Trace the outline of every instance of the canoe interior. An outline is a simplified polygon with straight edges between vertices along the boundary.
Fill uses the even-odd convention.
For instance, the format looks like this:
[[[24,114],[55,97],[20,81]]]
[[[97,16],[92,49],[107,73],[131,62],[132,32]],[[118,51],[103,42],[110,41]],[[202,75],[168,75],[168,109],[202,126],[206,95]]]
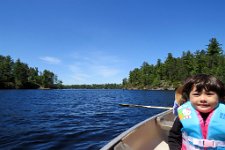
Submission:
[[[169,110],[164,112],[150,118],[136,125],[124,132],[114,139],[101,149],[102,150],[142,150],[161,149],[168,149],[167,140],[168,135],[169,131],[172,126],[174,119],[175,116],[173,115],[172,110]]]

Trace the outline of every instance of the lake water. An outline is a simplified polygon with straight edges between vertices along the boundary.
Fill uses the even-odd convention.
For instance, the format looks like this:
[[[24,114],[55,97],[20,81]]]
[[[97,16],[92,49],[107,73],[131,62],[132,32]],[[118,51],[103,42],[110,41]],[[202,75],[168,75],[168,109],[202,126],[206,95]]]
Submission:
[[[164,111],[165,110],[154,109],[122,107],[117,104],[124,103],[163,106],[172,106],[174,98],[174,91],[159,91],[125,90],[0,90],[0,149],[38,149],[36,150],[44,149],[53,150],[57,149],[68,150],[72,149],[77,150],[98,150],[119,134],[127,129],[149,117]]]

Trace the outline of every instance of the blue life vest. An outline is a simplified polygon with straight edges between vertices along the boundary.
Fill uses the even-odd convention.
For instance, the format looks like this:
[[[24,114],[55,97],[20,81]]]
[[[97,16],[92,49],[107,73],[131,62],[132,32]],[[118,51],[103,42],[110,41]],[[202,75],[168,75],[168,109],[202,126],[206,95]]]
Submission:
[[[205,150],[207,147],[207,150],[221,149],[225,150],[225,105],[220,103],[219,104],[215,110],[211,112],[205,122],[203,120],[199,112],[197,112],[190,102],[191,101],[189,101],[179,107],[178,110],[178,116],[183,126],[182,130],[181,128],[182,134],[182,148],[185,149],[203,149]]]

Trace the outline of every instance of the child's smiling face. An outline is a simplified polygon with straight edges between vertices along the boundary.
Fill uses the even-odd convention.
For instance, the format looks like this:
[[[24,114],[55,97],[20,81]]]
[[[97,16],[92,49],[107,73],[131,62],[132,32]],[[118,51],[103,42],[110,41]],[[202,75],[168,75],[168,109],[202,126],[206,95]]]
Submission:
[[[219,97],[217,93],[212,91],[208,91],[204,90],[204,89],[200,92],[197,91],[195,86],[194,86],[190,93],[189,97],[192,104],[195,108],[196,109],[200,112],[205,113],[211,112],[215,107],[217,107],[219,101]]]

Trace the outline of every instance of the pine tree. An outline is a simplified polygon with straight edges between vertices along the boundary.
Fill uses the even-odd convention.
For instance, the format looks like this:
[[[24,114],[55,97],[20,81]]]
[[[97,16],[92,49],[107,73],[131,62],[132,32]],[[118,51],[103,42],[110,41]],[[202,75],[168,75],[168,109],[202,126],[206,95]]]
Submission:
[[[219,44],[216,38],[212,38],[208,41],[210,42],[208,46],[207,44],[208,48],[207,46],[207,52],[209,56],[212,56],[222,54],[223,51],[221,47],[220,48],[221,44]]]
[[[13,72],[15,79],[15,87],[18,88],[26,88],[26,84],[28,83],[29,72],[29,68],[27,64],[21,62],[19,58],[15,63],[14,65]]]

